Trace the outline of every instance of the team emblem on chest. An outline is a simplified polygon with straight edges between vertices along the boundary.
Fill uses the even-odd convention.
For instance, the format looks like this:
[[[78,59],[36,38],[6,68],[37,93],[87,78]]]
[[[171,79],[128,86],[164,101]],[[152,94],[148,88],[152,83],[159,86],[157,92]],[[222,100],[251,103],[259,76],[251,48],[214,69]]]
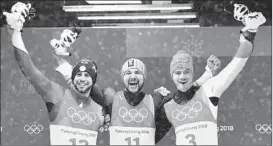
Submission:
[[[196,102],[194,102],[191,106],[189,105],[185,106],[184,105],[182,109],[174,109],[172,112],[172,118],[176,119],[178,121],[183,121],[188,118],[195,118],[202,109],[202,103],[198,101]]]
[[[68,107],[67,114],[70,119],[71,117],[72,122],[77,123],[81,123],[85,125],[89,125],[96,121],[97,118],[95,113],[93,112],[85,113],[87,112],[81,111],[77,111],[75,108],[71,107],[69,109]]]
[[[118,113],[121,118],[126,122],[131,122],[133,121],[139,123],[143,121],[147,116],[148,118],[148,110],[145,108],[139,109],[141,110],[133,109],[128,110],[128,109],[124,107],[120,107],[122,108],[119,108]]]

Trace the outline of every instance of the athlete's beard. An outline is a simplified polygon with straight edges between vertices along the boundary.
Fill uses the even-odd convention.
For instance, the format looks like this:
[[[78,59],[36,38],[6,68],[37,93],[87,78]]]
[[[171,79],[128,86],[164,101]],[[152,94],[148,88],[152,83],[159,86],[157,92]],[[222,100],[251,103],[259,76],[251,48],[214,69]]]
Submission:
[[[85,89],[82,89],[78,88],[78,87],[75,83],[74,86],[75,90],[81,94],[85,94],[90,90],[92,89],[92,85],[91,85]]]
[[[130,87],[129,81],[130,83],[130,78],[128,81],[128,86],[127,86],[124,84],[126,91],[129,92],[133,94],[137,94],[141,92],[143,88],[144,84],[145,83],[140,84],[139,80],[137,84],[138,88],[137,86],[138,90],[134,92],[135,91],[132,91],[128,88],[130,88],[129,85]],[[137,80],[138,80],[138,79],[137,78]]]
[[[133,94],[137,94],[141,92],[143,88],[144,84],[140,85],[138,85],[138,90],[136,92],[132,92],[128,87],[125,87],[126,91],[132,93]]]

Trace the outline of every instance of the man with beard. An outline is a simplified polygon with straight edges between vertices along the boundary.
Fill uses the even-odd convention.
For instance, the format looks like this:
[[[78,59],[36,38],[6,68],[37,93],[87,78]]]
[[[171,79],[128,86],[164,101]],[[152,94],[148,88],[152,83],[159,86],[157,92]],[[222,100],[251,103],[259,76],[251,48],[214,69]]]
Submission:
[[[231,84],[236,77],[241,71],[245,65],[253,50],[253,43],[258,27],[267,21],[260,12],[253,12],[245,16],[244,21],[245,27],[240,32],[240,45],[233,59],[219,74],[205,82],[201,87],[197,88],[193,86],[193,79],[194,73],[192,56],[182,51],[178,51],[174,56],[170,64],[170,72],[172,79],[176,86],[178,91],[171,95],[171,100],[164,105],[164,113],[160,114],[166,114],[168,120],[175,129],[176,145],[218,145],[217,124],[217,117],[218,103],[221,96],[224,92]]]
[[[156,129],[155,122],[155,113],[160,106],[162,101],[162,97],[164,97],[159,94],[166,92],[164,89],[159,89],[162,91],[156,91],[155,95],[146,94],[142,91],[147,74],[146,67],[144,63],[138,59],[132,58],[124,63],[121,70],[121,75],[125,88],[125,89],[114,94],[110,92],[113,97],[109,101],[108,106],[110,103],[109,110],[111,117],[111,121],[109,130],[110,138],[110,145],[133,145],[137,144],[144,145],[155,145],[155,135]],[[71,67],[68,62],[66,62],[62,64],[56,69],[69,81],[70,79],[70,73]],[[214,73],[220,66],[211,66],[211,62],[208,62],[209,69],[203,75],[196,84],[201,84],[209,78],[208,73],[212,69]],[[112,97],[107,92],[103,92],[108,96],[107,98]],[[215,59],[218,60],[218,58],[211,58],[210,56],[209,60]]]
[[[45,77],[34,65],[22,39],[21,30],[26,19],[19,13],[12,13],[4,12],[9,26],[13,29],[12,40],[16,60],[22,72],[40,95],[46,104],[50,104],[52,108],[48,110],[50,125],[50,141],[51,145],[96,145],[99,127],[103,124],[102,107],[92,100],[90,96],[91,89],[96,82],[97,74],[97,67],[96,63],[88,59],[83,59],[77,62],[72,71],[71,77],[73,86],[71,88],[67,89]],[[18,7],[25,9],[25,4],[20,3]]]

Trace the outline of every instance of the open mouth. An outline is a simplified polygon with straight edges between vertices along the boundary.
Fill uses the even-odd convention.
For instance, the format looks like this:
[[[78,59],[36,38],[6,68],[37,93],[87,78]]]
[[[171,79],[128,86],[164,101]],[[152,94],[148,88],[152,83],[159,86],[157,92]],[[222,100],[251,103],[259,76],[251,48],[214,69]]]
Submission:
[[[129,82],[129,86],[133,87],[138,85],[138,82]]]
[[[133,80],[129,81],[128,85],[130,89],[136,89],[138,86],[139,82],[136,80]]]
[[[179,83],[183,84],[183,85],[187,83],[187,81],[179,81]]]

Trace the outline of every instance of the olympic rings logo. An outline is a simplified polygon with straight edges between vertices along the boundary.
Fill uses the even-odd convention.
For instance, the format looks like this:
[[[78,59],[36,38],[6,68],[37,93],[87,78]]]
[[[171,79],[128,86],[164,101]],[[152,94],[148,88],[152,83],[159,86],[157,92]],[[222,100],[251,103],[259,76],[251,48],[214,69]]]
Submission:
[[[32,133],[37,134],[39,134],[42,130],[43,132],[43,126],[39,124],[40,125],[35,126],[37,125],[25,125],[24,127],[24,131],[25,131],[29,134],[34,134]]]
[[[118,112],[119,116],[122,117],[125,122],[130,122],[134,121],[138,123],[142,122],[148,115],[148,110],[145,108],[140,109],[139,111],[136,109],[131,109],[128,111],[129,110],[124,107],[121,107]]]
[[[87,112],[81,111],[76,111],[76,109],[72,107],[70,107],[69,109],[68,107],[67,114],[71,119],[74,123],[81,123],[81,122],[85,125],[89,125],[96,121],[96,117],[97,118],[95,113],[93,112],[85,113]]]
[[[181,121],[185,120],[187,117],[192,118],[196,117],[198,115],[198,111],[199,113],[202,109],[202,105],[201,102],[197,101],[198,102],[193,103],[191,107],[189,106],[184,107],[180,110],[178,109],[174,109],[176,110],[172,111],[172,118],[177,119],[175,120]]]
[[[256,124],[255,128],[259,133],[264,134],[265,133],[270,134],[272,131],[272,127],[270,123],[270,125],[266,124],[261,125],[263,124]]]

